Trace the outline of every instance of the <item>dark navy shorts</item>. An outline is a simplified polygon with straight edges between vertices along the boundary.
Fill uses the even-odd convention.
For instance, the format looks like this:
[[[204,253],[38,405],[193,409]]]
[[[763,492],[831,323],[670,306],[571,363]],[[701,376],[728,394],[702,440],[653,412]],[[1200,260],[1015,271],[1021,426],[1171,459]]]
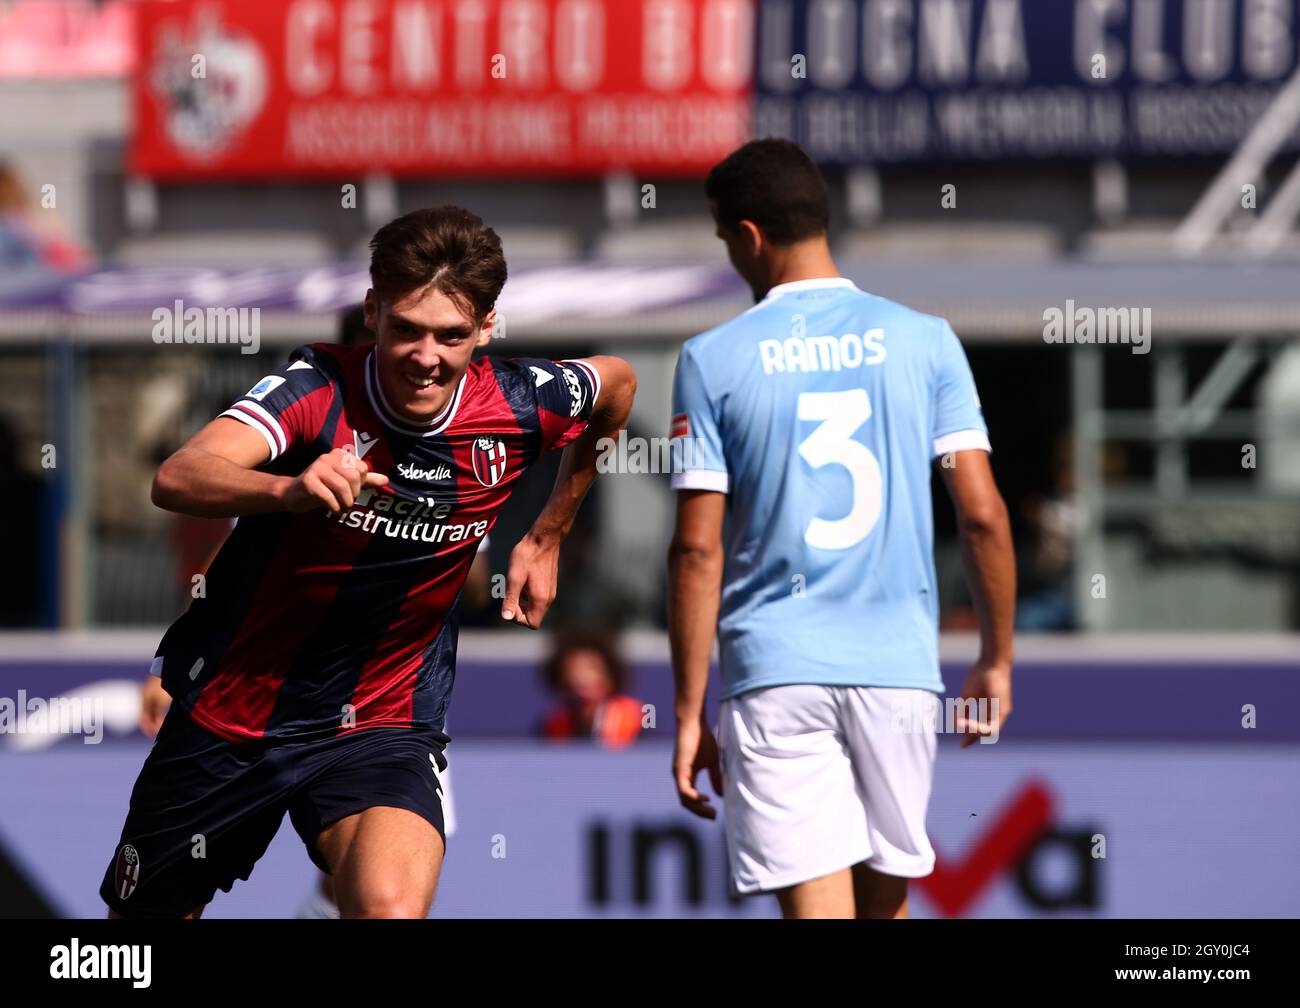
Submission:
[[[176,703],[172,705],[136,782],[120,840],[101,886],[101,895],[110,908],[125,917],[180,917],[211,901],[217,889],[229,892],[237,878],[246,880],[276,834],[287,811],[313,862],[328,874],[329,868],[315,845],[319,833],[334,822],[372,807],[399,807],[423,816],[445,837],[439,776],[447,764],[443,751],[449,736],[433,729],[375,728],[313,741],[232,743],[196,725]]]

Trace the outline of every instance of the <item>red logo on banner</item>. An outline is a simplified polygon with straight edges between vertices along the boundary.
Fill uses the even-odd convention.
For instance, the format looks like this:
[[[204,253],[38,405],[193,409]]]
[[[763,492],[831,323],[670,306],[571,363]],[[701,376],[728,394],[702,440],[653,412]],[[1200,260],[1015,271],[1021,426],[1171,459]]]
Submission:
[[[932,874],[917,880],[917,885],[944,915],[951,917],[960,916],[1004,869],[1018,862],[1048,826],[1053,810],[1052,796],[1041,782],[1030,781],[968,853],[960,861],[947,861],[938,857]]]

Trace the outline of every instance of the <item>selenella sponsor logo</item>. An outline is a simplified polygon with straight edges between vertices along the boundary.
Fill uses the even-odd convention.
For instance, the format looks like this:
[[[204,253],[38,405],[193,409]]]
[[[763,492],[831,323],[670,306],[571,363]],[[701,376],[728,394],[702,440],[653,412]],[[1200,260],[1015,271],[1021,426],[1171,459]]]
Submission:
[[[421,469],[413,465],[405,463],[400,463],[396,466],[400,474],[407,479],[425,481],[433,481],[449,479],[452,474],[449,467],[441,465],[431,469]]]

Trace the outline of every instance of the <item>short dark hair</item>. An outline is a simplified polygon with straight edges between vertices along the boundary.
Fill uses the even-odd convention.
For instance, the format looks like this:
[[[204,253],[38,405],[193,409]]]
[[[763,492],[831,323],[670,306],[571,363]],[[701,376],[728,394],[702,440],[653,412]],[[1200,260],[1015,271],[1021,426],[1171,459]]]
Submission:
[[[759,227],[768,240],[778,245],[787,245],[826,233],[830,224],[826,184],[816,165],[796,143],[778,137],[751,141],[734,151],[710,170],[705,185],[707,198],[716,202],[718,221],[729,230],[734,230],[742,220],[749,220]]]
[[[569,656],[578,651],[592,651],[600,657],[605,668],[613,693],[620,694],[625,692],[629,683],[629,670],[611,636],[601,631],[577,626],[562,632],[555,640],[554,648],[541,670],[543,682],[553,691],[560,692],[563,688],[563,669]]]
[[[381,298],[391,303],[430,285],[456,302],[479,325],[495,303],[508,275],[500,237],[474,213],[456,206],[446,205],[412,211],[379,228],[369,244],[371,252],[370,270],[372,286]]]

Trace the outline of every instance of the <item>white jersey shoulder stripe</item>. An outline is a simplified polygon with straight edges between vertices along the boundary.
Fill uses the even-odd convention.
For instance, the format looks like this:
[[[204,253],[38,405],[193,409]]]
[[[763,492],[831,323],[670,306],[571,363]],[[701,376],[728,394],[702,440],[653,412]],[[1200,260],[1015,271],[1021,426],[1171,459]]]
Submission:
[[[241,401],[219,415],[231,417],[242,422],[261,433],[271,451],[270,460],[278,457],[287,447],[287,440],[278,423],[267,411],[255,403]]]

